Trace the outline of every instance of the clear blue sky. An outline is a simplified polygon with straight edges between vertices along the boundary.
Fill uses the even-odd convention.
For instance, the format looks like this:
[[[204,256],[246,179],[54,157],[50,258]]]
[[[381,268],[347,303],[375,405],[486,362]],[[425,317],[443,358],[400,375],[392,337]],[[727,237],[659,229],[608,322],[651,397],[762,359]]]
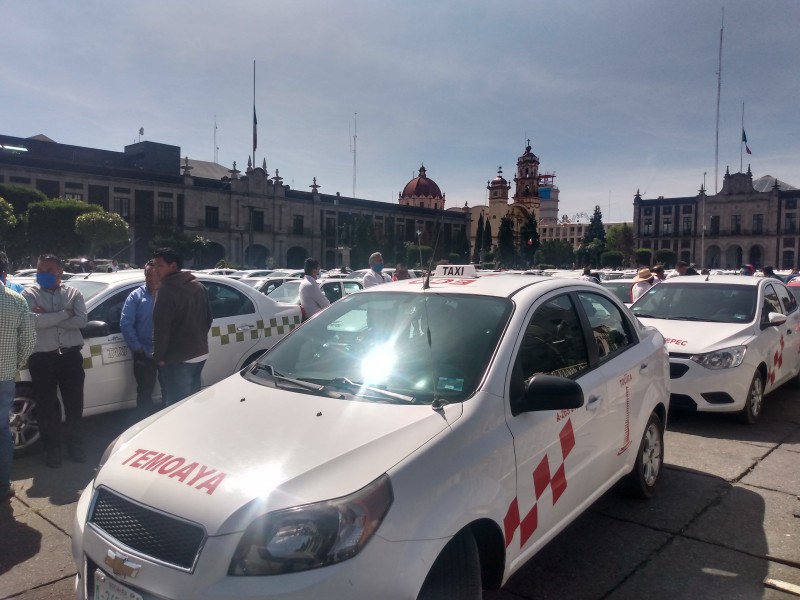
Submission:
[[[448,207],[485,203],[487,182],[501,165],[509,178],[528,137],[544,171],[556,173],[563,214],[589,213],[600,204],[606,221],[631,219],[633,196],[638,188],[646,197],[695,195],[704,179],[714,193],[717,65],[723,3],[692,0],[558,0],[483,1],[281,0],[253,2],[81,0],[0,0],[3,34],[0,38],[1,133],[23,137],[44,134],[61,143],[120,151],[144,130],[143,139],[177,145],[192,159],[214,160],[214,115],[220,164],[245,167],[252,143],[253,63],[256,59],[257,165],[265,158],[270,172],[278,168],[286,184],[306,191],[315,176],[323,193],[352,194],[354,112],[357,116],[357,197],[392,202],[422,164],[446,194]],[[800,188],[800,49],[798,0],[726,1],[719,148],[719,186],[726,167],[739,171],[742,103],[751,156],[744,155],[756,177],[769,174]]]

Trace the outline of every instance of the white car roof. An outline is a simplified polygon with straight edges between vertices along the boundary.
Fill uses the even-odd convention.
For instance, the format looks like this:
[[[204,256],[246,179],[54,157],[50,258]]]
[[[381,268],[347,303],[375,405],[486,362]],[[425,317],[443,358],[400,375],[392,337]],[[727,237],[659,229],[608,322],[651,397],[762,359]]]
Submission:
[[[766,279],[761,277],[734,275],[712,275],[708,276],[702,275],[691,276],[680,276],[669,278],[659,284],[662,285],[666,283],[695,284],[711,283],[731,285],[752,286],[758,286],[759,282]],[[772,279],[772,281],[782,283],[776,279]]]

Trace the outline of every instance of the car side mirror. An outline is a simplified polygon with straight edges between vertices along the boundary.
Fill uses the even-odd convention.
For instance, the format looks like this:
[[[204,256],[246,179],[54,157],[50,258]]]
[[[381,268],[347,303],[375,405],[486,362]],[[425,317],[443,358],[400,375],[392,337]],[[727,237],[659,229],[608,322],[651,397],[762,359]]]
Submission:
[[[574,380],[545,374],[537,374],[527,383],[523,397],[516,403],[514,414],[539,411],[552,410],[577,409],[584,405],[584,397],[582,387]]]
[[[84,338],[103,337],[110,335],[110,328],[108,324],[102,321],[89,321],[85,327],[81,329],[81,333]]]
[[[767,321],[766,326],[775,326],[783,324],[787,321],[787,316],[781,313],[774,312],[770,312],[767,317]]]

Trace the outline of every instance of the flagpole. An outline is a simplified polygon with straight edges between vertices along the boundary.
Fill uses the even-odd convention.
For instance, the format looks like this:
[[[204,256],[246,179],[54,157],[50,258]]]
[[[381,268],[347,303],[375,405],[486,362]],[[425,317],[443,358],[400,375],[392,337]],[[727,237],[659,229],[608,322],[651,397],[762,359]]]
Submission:
[[[719,148],[719,129],[720,107],[721,85],[722,55],[724,23],[724,6],[722,9],[722,21],[720,33],[719,56],[717,76],[718,74],[718,81],[716,115],[716,139],[715,162],[715,194],[718,194],[719,190],[718,186]]]
[[[742,103],[742,133],[743,131],[742,139],[740,143],[740,173],[744,172],[743,171],[743,157],[744,135],[744,100]]]
[[[256,61],[254,58],[253,73],[253,145],[252,164],[255,169],[255,155],[257,144],[257,132],[256,128],[257,124],[256,113]]]

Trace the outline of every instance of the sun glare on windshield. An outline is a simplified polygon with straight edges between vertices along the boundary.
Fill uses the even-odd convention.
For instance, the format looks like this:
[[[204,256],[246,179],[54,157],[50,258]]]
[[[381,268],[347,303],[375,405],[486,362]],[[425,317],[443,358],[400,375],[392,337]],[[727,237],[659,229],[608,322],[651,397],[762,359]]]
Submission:
[[[391,375],[397,362],[397,354],[395,350],[394,343],[390,342],[389,343],[381,344],[369,350],[363,358],[361,363],[362,379],[365,384],[376,384],[385,383]]]

